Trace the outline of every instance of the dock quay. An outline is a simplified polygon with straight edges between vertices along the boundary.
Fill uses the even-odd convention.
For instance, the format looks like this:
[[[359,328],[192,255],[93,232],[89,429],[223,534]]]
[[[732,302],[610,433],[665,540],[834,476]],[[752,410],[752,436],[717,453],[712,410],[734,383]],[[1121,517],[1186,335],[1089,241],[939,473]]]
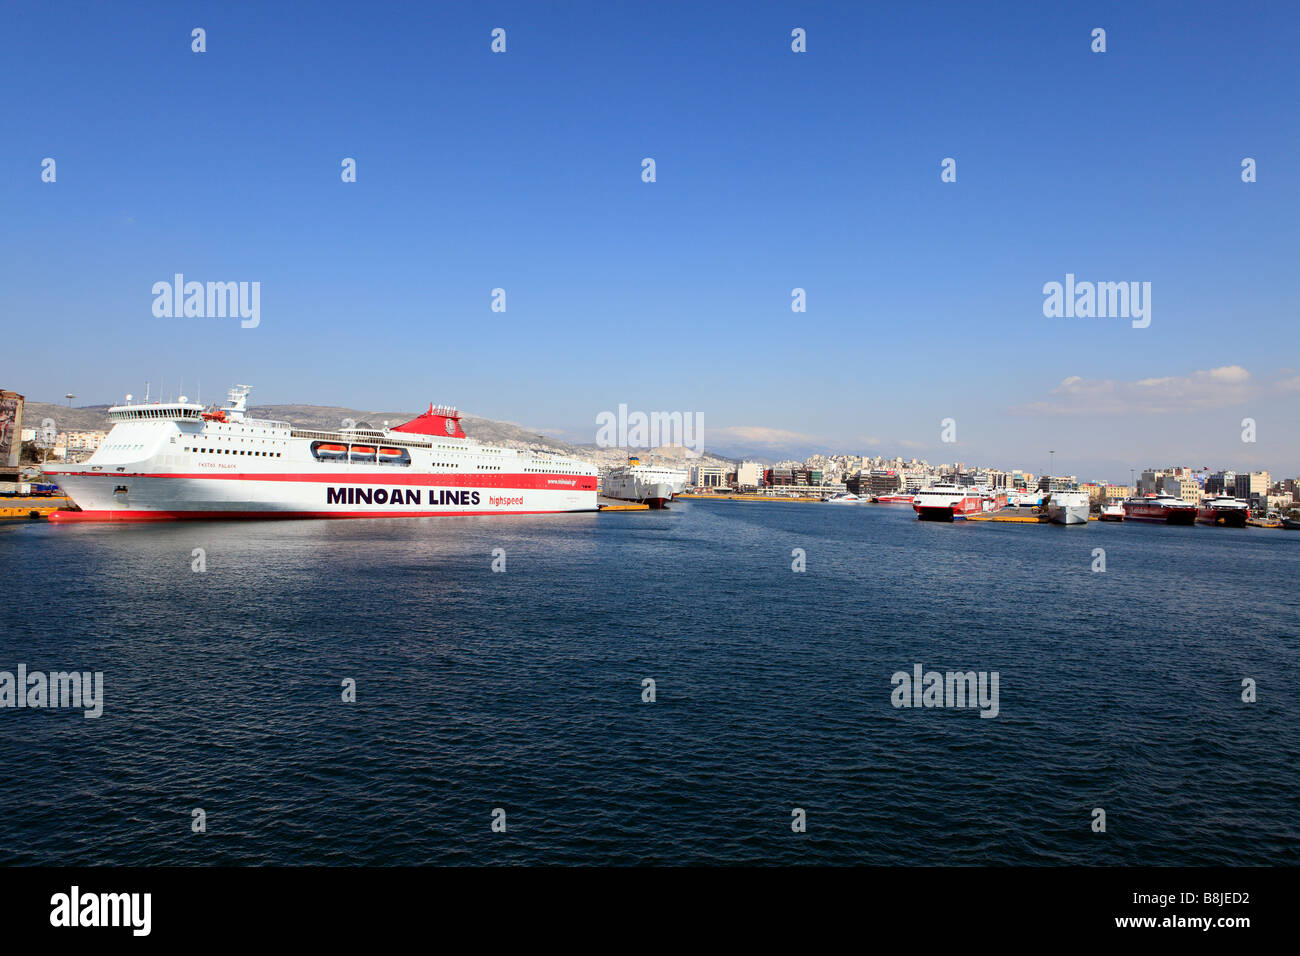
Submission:
[[[820,497],[780,495],[749,494],[743,493],[715,494],[682,493],[676,496],[677,498],[690,499],[723,500],[794,502],[822,502]]]
[[[0,496],[0,520],[37,519],[47,518],[54,511],[70,507],[72,502],[65,496]]]
[[[966,520],[1040,524],[1050,523],[1050,517],[1045,508],[1019,507],[1008,507],[993,512],[989,512],[968,516]],[[1098,521],[1098,515],[1089,515],[1089,521]]]
[[[968,515],[966,520],[1041,524],[1050,522],[1049,516],[1044,509],[1038,513],[1034,513],[1036,509],[1026,508],[1005,508],[998,511]]]
[[[598,497],[597,503],[598,511],[603,512],[644,511],[650,510],[649,504],[602,497]]]

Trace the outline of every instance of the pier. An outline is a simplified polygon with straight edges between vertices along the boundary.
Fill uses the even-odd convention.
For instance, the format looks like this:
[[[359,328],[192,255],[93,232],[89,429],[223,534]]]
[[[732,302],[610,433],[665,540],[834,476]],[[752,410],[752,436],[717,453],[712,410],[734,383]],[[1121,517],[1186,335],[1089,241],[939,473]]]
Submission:
[[[602,497],[598,497],[597,506],[599,512],[651,511],[649,504]]]
[[[52,512],[72,506],[70,499],[64,496],[2,496],[0,500],[0,520],[35,519],[47,518]]]
[[[783,495],[774,495],[739,493],[717,494],[707,493],[703,494],[693,493],[683,493],[675,497],[685,499],[724,500],[759,501],[796,502],[815,502],[820,503],[823,499],[819,497]]]

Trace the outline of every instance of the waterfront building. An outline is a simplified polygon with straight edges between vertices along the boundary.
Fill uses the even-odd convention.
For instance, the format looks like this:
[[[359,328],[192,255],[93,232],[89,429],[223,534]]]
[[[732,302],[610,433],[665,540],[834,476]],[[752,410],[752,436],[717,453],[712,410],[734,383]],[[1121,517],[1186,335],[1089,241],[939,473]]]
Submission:
[[[768,485],[777,486],[790,486],[794,484],[793,470],[788,467],[775,466],[766,470],[765,480]]]
[[[1269,472],[1265,471],[1260,472],[1238,473],[1236,496],[1243,499],[1266,498],[1271,482]]]
[[[1078,484],[1076,476],[1044,476],[1039,479],[1038,486],[1038,490],[1052,492],[1075,490]]]
[[[690,473],[690,482],[693,487],[702,488],[718,488],[724,486],[726,474],[725,470],[722,466],[699,464],[691,466]]]
[[[872,469],[868,476],[868,488],[866,493],[873,495],[881,495],[898,493],[903,486],[903,479],[897,470],[892,468]]]
[[[736,486],[743,489],[755,489],[763,483],[763,469],[760,463],[752,461],[744,461],[739,464],[736,474]]]

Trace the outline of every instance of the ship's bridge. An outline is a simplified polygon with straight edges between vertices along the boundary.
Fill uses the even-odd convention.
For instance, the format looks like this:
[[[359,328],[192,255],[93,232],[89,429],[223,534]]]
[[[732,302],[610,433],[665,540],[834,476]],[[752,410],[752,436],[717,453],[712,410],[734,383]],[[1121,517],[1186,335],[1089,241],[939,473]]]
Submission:
[[[115,406],[109,409],[108,415],[110,422],[120,422],[162,420],[199,420],[205,408],[201,405],[185,402],[170,402],[149,404]]]

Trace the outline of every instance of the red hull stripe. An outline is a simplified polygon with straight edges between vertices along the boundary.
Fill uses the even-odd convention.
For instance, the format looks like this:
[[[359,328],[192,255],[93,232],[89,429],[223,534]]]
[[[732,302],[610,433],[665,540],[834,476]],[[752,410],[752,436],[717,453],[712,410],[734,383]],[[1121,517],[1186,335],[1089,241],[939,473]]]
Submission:
[[[297,519],[396,518],[489,516],[582,513],[578,511],[397,511],[390,512],[348,511],[137,511],[96,510],[75,512],[57,511],[49,514],[49,520],[57,522],[140,522],[209,519]],[[586,513],[595,513],[594,507]]]
[[[123,479],[148,478],[309,482],[383,486],[420,485],[456,486],[486,488],[558,490],[596,490],[595,476],[580,476],[537,474],[504,474],[482,473],[460,474],[359,474],[351,472],[335,473],[268,473],[246,472],[158,473],[96,472],[69,472],[56,473],[63,476]]]

